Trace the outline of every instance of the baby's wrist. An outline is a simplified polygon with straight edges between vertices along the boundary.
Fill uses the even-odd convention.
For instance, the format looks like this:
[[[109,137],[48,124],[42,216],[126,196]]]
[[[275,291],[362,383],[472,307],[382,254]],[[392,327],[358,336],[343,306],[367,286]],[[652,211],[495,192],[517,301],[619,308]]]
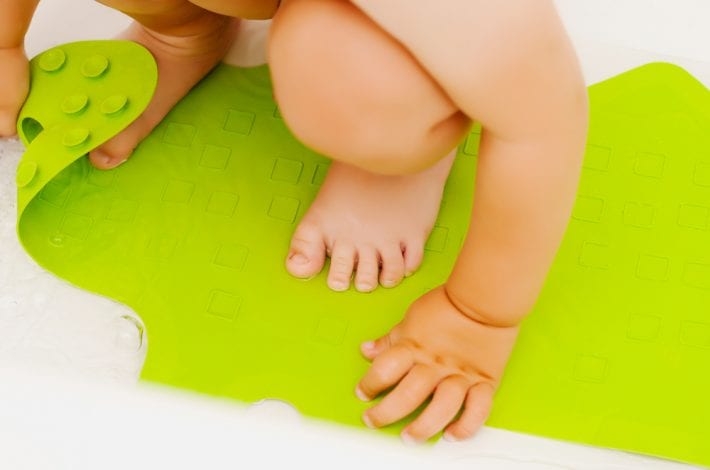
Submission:
[[[24,54],[24,48],[22,44],[19,45],[15,44],[7,44],[7,45],[0,43],[0,52],[6,53],[10,53],[15,54],[20,53]]]
[[[479,307],[474,299],[469,298],[470,296],[460,292],[450,282],[443,285],[443,290],[447,296],[450,303],[464,315],[479,323],[493,327],[504,328],[508,328],[518,326],[528,312],[506,312],[496,309],[483,309]]]

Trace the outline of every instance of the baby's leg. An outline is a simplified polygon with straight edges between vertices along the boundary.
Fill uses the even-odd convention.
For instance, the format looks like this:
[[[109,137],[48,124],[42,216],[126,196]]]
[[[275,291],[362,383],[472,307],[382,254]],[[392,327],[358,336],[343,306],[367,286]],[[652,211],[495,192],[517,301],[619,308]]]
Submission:
[[[222,59],[231,44],[237,25],[233,19],[208,11],[186,0],[153,0],[149,2],[138,0],[99,0],[104,4],[122,11],[138,21],[122,34],[122,38],[136,41],[149,49],[156,59],[159,71],[158,85],[154,97],[145,112],[124,131],[91,153],[90,159],[97,168],[108,169],[119,165],[127,159],[141,140],[147,136],[181,98]]]
[[[32,16],[39,0],[0,0],[0,138],[14,135],[16,131],[16,123],[17,115],[27,95],[29,86],[29,69],[23,46],[24,38]]]
[[[269,50],[275,91],[282,114],[294,133],[307,145],[335,159],[320,193],[294,234],[287,264],[288,271],[299,277],[311,277],[322,269],[327,252],[332,257],[328,283],[335,290],[347,290],[352,274],[356,270],[355,286],[358,290],[369,291],[377,287],[378,277],[382,286],[391,287],[417,268],[422,259],[423,247],[438,213],[443,187],[453,159],[452,150],[470,127],[470,122],[403,47],[346,0],[291,0],[283,4],[274,20]]]

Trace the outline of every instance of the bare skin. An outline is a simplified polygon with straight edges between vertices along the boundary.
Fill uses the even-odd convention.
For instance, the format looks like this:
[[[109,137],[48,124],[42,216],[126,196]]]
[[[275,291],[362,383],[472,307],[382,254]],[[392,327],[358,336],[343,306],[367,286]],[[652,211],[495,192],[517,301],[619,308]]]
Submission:
[[[422,261],[423,248],[438,214],[443,188],[454,157],[440,158],[450,153],[470,127],[471,122],[401,45],[349,2],[341,0],[286,0],[274,18],[269,49],[275,92],[283,116],[292,131],[311,147],[327,155],[337,155],[317,198],[295,232],[286,262],[287,270],[296,277],[310,278],[322,270],[327,254],[331,259],[327,284],[335,291],[348,290],[352,277],[357,291],[370,292],[379,285],[390,288],[400,283],[404,276],[414,273]],[[401,163],[415,160],[422,155],[420,164],[402,175]],[[372,164],[377,167],[379,175],[371,172]]]
[[[562,237],[574,200],[586,138],[587,118],[586,90],[574,51],[550,0],[448,0],[445,5],[417,0],[350,0],[370,19],[371,45],[385,32],[389,38],[359,54],[376,63],[393,40],[402,47],[400,59],[415,62],[409,69],[393,67],[379,70],[357,61],[336,62],[342,51],[369,45],[361,38],[353,44],[340,44],[334,57],[324,45],[320,57],[312,52],[329,38],[317,35],[324,27],[321,13],[340,0],[293,0],[277,17],[281,33],[274,33],[274,49],[290,44],[292,54],[272,54],[275,87],[284,113],[298,136],[313,148],[329,148],[330,155],[369,170],[388,174],[416,171],[431,161],[429,151],[413,149],[372,160],[357,145],[372,146],[373,155],[382,155],[379,143],[361,142],[383,127],[393,141],[402,138],[415,142],[432,136],[431,130],[453,122],[436,112],[452,102],[456,111],[483,124],[471,228],[448,283],[424,295],[412,305],[400,323],[378,340],[362,344],[362,354],[374,363],[355,389],[358,397],[367,401],[384,392],[383,401],[364,413],[363,420],[373,427],[383,426],[410,414],[430,396],[433,400],[401,434],[406,441],[421,442],[442,429],[451,441],[472,436],[486,419],[517,335],[518,324],[532,308]],[[417,120],[409,121],[404,97],[408,88],[430,80],[447,99],[427,101],[424,93],[409,97],[418,106]],[[399,84],[368,103],[352,92],[353,108],[341,105],[347,100],[348,81],[373,94],[381,90],[371,84],[378,80]],[[311,87],[301,81],[298,88],[289,85],[316,69],[321,73],[331,66],[334,70],[327,80]],[[328,15],[330,30],[340,31],[349,28],[340,22],[362,21],[351,16]],[[353,136],[342,124],[362,125],[362,115],[375,127]],[[392,109],[405,109],[394,125],[387,120]],[[299,20],[289,33],[286,14]],[[429,130],[417,128],[417,122],[433,123]],[[297,50],[307,50],[311,54],[298,56]]]
[[[161,121],[180,99],[215,66],[221,61],[231,45],[238,24],[230,18],[207,11],[184,0],[163,0],[149,3],[124,0],[106,0],[102,2],[131,16],[137,21],[122,34],[120,38],[134,41],[145,46],[154,56],[158,65],[158,84],[153,99],[142,115],[121,133],[89,154],[90,161],[99,169],[111,169],[123,163],[129,158],[136,147]]]
[[[438,212],[442,191],[451,163],[451,158],[431,168],[424,168],[412,177],[374,175],[342,162],[334,162],[319,196],[295,232],[286,261],[287,270],[296,277],[309,278],[322,271],[326,256],[331,256],[328,284],[333,290],[348,290],[354,274],[356,289],[363,292],[373,291],[377,286],[394,287],[420,266],[423,248]],[[151,104],[139,118],[121,133],[91,153],[88,158],[98,169],[111,169],[126,161],[140,141],[145,138],[179,100],[223,58],[238,26],[230,17],[269,18],[276,12],[277,1],[244,0],[232,3],[216,0],[161,0],[147,3],[136,0],[103,0],[102,2],[133,17],[136,21],[121,37],[144,45],[154,54],[159,67],[159,83]],[[455,124],[445,126],[445,132],[429,132],[434,125],[424,120],[415,124],[417,130],[399,139],[377,139],[381,141],[408,142],[418,148],[431,146],[430,154],[438,156],[452,147],[450,135],[460,136],[469,126],[468,118],[461,115],[436,84],[424,76],[411,84],[403,102],[412,106],[412,96],[422,98],[430,112],[407,111],[411,117],[435,115],[440,122],[455,116]],[[414,77],[422,75],[418,64],[411,60],[397,43],[384,33],[372,39],[367,18],[347,2],[332,3],[336,10],[326,12],[329,16],[358,18],[356,22],[336,23],[350,25],[348,31],[340,31],[339,36],[358,37],[384,50],[383,63],[389,66],[395,63],[402,73]],[[27,61],[20,47],[11,50],[12,59],[0,61],[8,79],[6,90],[0,90],[0,100],[9,102],[0,113],[0,136],[13,135],[16,115],[27,92]],[[380,129],[384,131],[401,121],[401,106]],[[20,23],[27,25],[34,9],[24,6]],[[13,34],[14,44],[21,44],[25,30]],[[365,145],[360,153],[368,156],[374,152]],[[428,194],[426,205],[422,204],[417,194]],[[20,0],[2,0],[20,8]],[[397,149],[385,149],[384,155],[396,153]],[[366,53],[369,47],[358,49]]]
[[[297,277],[308,278],[322,270],[327,253],[332,258],[327,282],[330,288],[336,291],[348,290],[355,271],[354,286],[360,292],[371,292],[379,284],[387,288],[395,287],[405,277],[413,274],[422,262],[424,245],[438,213],[444,185],[453,161],[453,154],[431,168],[417,174],[402,176],[376,175],[350,165],[334,163],[317,197],[294,234],[287,262],[288,270]]]
[[[24,37],[39,0],[0,0],[0,75],[2,79],[0,83],[0,138],[12,136],[16,133],[16,121],[18,113],[27,95],[29,88],[29,76],[28,63],[24,50]]]
[[[365,413],[363,420],[370,427],[380,427],[399,421],[412,413],[428,398],[432,396],[431,404],[404,430],[403,439],[416,442],[429,438],[445,428],[451,438],[471,436],[484,422],[490,409],[494,392],[502,374],[518,333],[517,325],[499,327],[473,320],[463,314],[448,300],[445,287],[439,287],[419,299],[411,306],[404,319],[385,336],[375,341],[364,343],[361,348],[364,356],[373,363],[356,390],[357,396],[365,402],[393,387],[380,402]],[[454,421],[463,404],[464,409],[459,419]],[[437,327],[433,335],[431,327]]]
[[[161,0],[150,2],[131,0],[106,0],[101,2],[123,12],[137,20],[119,37],[140,43],[152,52],[158,64],[160,77],[154,98],[144,113],[124,131],[91,153],[90,160],[97,168],[104,169],[114,168],[127,160],[140,141],[147,136],[181,98],[217,64],[221,61],[231,44],[239,23],[233,18],[206,10],[186,0]],[[27,62],[22,45],[26,31],[38,0],[1,0],[0,9],[3,13],[0,26],[15,25],[0,37],[0,71],[4,79],[0,91],[0,138],[15,135],[15,120],[28,90],[28,71]],[[245,12],[251,15],[267,14],[263,7],[261,12],[255,11],[251,1]]]
[[[364,413],[363,421],[376,428],[405,417],[431,396],[431,404],[401,433],[404,440],[419,442],[442,430],[449,439],[470,438],[485,421],[517,335],[518,325],[533,306],[563,234],[576,192],[587,128],[586,92],[574,51],[550,0],[449,0],[435,4],[421,0],[286,0],[275,18],[270,50],[275,92],[286,121],[302,142],[336,159],[319,197],[297,231],[287,265],[295,275],[307,276],[321,269],[328,250],[334,258],[328,283],[342,291],[355,270],[357,287],[368,291],[378,284],[396,284],[407,271],[415,268],[439,205],[443,183],[450,167],[450,153],[475,119],[484,125],[470,230],[449,280],[412,304],[401,322],[378,340],[362,344],[362,354],[374,363],[356,387],[357,396],[367,401],[384,392],[384,400]],[[128,12],[144,26],[129,34],[156,49],[165,71],[180,72],[188,64],[199,63],[198,71],[175,84],[161,82],[165,94],[133,133],[117,136],[110,164],[117,163],[164,114],[217,60],[224,46],[209,42],[226,36],[232,25],[220,14],[239,15],[238,1],[204,0],[200,4],[217,13],[206,12],[183,0],[112,0],[110,5]],[[35,6],[23,0],[0,0],[0,11],[13,11],[11,41],[0,35],[0,49],[17,49]],[[8,119],[17,113],[12,107],[26,92],[24,55],[7,65],[19,91],[0,87],[0,111]],[[276,1],[244,1],[266,17],[276,9]],[[374,219],[376,228],[365,225]]]

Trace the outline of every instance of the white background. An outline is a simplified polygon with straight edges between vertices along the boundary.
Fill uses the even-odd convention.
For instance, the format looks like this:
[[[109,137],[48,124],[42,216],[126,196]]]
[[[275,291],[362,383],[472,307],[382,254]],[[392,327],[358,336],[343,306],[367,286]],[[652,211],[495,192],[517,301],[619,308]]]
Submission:
[[[285,404],[270,402],[248,407],[135,384],[146,349],[139,322],[126,307],[78,290],[42,271],[23,253],[14,233],[15,209],[14,169],[23,148],[15,141],[0,141],[0,468],[14,469],[85,468],[238,468],[245,464],[262,466],[287,465],[346,468],[388,466],[523,469],[667,469],[688,467],[670,462],[485,428],[473,441],[457,444],[441,443],[429,450],[414,449],[370,435],[304,420]],[[710,2],[703,0],[557,0],[560,11],[577,47],[588,83],[593,83],[647,62],[664,59],[682,65],[710,87]],[[89,0],[44,0],[27,39],[30,56],[55,44],[82,39],[109,38],[127,24],[127,19]],[[238,65],[254,65],[264,61],[263,44],[268,23],[249,23],[228,60]]]

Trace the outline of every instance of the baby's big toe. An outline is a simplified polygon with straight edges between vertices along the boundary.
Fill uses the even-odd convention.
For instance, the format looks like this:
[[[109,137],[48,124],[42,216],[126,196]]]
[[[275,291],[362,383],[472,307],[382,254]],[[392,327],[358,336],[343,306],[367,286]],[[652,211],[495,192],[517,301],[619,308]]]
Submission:
[[[97,168],[103,170],[107,170],[115,168],[125,162],[130,156],[138,145],[152,130],[156,124],[144,115],[140,117],[120,133],[96,149],[89,153],[89,158],[91,163]]]
[[[291,241],[291,245],[286,262],[286,267],[288,272],[295,277],[303,279],[307,279],[313,277],[321,271],[324,265],[326,256],[325,249],[325,245],[321,233],[316,229],[303,224],[296,231]]]
[[[410,276],[418,270],[422,263],[424,255],[424,241],[417,240],[413,241],[405,242],[402,247],[402,251],[404,256],[404,264],[405,276]]]
[[[100,149],[96,149],[90,153],[89,158],[91,163],[97,168],[101,170],[109,170],[114,168],[120,165],[126,161],[128,157],[119,157],[111,155],[107,153]]]

